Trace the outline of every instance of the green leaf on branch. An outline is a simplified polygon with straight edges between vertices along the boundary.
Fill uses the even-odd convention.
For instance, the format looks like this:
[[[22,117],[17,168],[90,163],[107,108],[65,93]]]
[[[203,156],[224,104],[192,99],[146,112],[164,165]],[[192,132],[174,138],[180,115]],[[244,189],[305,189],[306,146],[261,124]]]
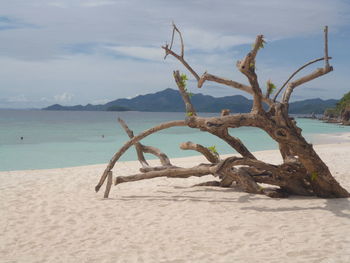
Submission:
[[[268,80],[267,83],[267,91],[268,95],[271,95],[274,91],[275,89],[276,91],[276,86],[270,81],[272,80]]]
[[[213,146],[207,147],[207,149],[213,153],[213,154],[218,155],[218,153],[215,145]]]
[[[186,116],[190,117],[193,116],[193,112],[188,112],[187,111]]]
[[[180,75],[180,76],[183,81],[184,81],[188,80],[187,75],[183,73]]]
[[[259,47],[259,49],[264,48],[264,46],[266,42],[263,38]]]
[[[317,179],[318,175],[318,173],[316,172],[312,172],[311,175],[311,180],[313,181]]]
[[[265,47],[266,42],[263,38],[258,48],[258,50]],[[256,48],[255,47],[255,43],[253,44],[252,45],[252,49]]]
[[[188,80],[187,75],[183,73],[183,74],[180,75],[181,80],[180,81],[181,86],[184,88],[186,87],[186,81]]]

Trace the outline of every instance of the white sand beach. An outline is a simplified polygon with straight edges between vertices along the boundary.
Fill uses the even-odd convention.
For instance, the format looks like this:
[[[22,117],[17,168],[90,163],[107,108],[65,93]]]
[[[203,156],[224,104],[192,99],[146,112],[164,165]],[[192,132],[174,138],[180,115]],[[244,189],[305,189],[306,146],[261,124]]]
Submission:
[[[0,172],[0,262],[174,262],[291,262],[350,263],[350,199],[326,199],[299,197],[293,197],[286,199],[272,199],[265,196],[248,194],[231,189],[208,187],[191,187],[191,185],[212,179],[211,175],[200,178],[176,179],[162,178],[122,184],[112,188],[109,200],[103,200],[103,191],[96,194],[93,189],[106,165],[93,165],[80,167],[44,170]],[[341,184],[350,191],[350,143],[317,145],[316,149]],[[136,173],[139,167],[138,162],[123,162],[116,165],[114,171],[115,175],[127,175]],[[258,158],[278,163],[280,159],[278,151],[264,151],[255,153]],[[173,159],[174,164],[190,166],[201,160],[201,156],[186,158]]]

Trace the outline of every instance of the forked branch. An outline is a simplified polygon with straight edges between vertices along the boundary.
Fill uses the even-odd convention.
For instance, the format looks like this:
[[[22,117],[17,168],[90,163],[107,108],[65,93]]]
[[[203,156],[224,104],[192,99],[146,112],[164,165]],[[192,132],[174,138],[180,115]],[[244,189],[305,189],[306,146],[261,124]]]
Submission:
[[[180,61],[191,73],[196,79],[198,81],[200,77],[199,76],[195,71],[187,62],[184,58],[184,43],[181,32],[180,31],[176,26],[173,22],[173,27],[171,43],[170,46],[167,44],[164,46],[161,47],[165,50],[165,55],[164,60],[169,54],[171,55]],[[173,51],[172,48],[174,42],[175,32],[177,32],[180,38],[181,46],[181,53],[180,55]]]
[[[330,72],[333,70],[333,67],[329,65],[329,61],[330,57],[328,55],[328,28],[329,27],[325,26],[324,31],[324,55],[323,59],[318,59],[310,62],[305,65],[299,70],[296,72],[298,72],[302,69],[311,64],[318,61],[323,60],[325,61],[325,64],[323,68],[319,68],[317,69],[313,72],[298,79],[294,81],[289,83],[287,88],[283,94],[282,103],[287,104],[288,104],[292,93],[296,87],[317,78]]]
[[[192,104],[190,98],[190,96],[186,88],[186,80],[180,75],[179,71],[174,71],[173,74],[175,81],[178,87],[180,93],[185,104],[186,112],[189,116],[196,116],[196,112],[193,105]],[[186,77],[185,74],[184,77]]]
[[[170,160],[169,160],[168,156],[159,149],[155,147],[151,146],[146,146],[138,142],[134,144],[134,145],[136,149],[138,158],[143,168],[149,168],[149,165],[145,158],[143,153],[148,153],[153,155],[159,158],[162,165],[165,166],[171,166]],[[125,122],[125,121],[118,117],[118,121],[124,130],[125,130],[131,140],[134,136],[134,134],[132,130],[131,131]]]
[[[255,112],[261,112],[263,111],[262,102],[262,92],[259,85],[257,76],[255,72],[255,59],[259,49],[262,48],[265,42],[263,38],[263,35],[258,35],[256,38],[254,45],[252,49],[245,57],[242,61],[237,61],[237,66],[240,72],[244,74],[247,78],[248,79],[252,89],[254,98],[252,111]]]
[[[196,144],[192,142],[188,141],[181,144],[180,147],[183,150],[193,150],[201,153],[209,162],[214,163],[218,163],[220,159],[218,154],[199,144]]]
[[[274,99],[273,97],[273,102],[275,102],[280,93],[284,88],[290,81],[295,75],[308,66],[314,63],[321,61],[325,59],[326,58],[322,57],[311,61],[305,64],[299,68],[294,72],[291,75],[284,83],[280,88],[275,94]],[[328,57],[328,59],[332,59],[332,57]]]
[[[130,147],[144,138],[158,131],[172,127],[181,126],[186,126],[186,122],[182,120],[178,120],[176,121],[172,121],[160,124],[160,125],[151,128],[134,137],[124,144],[113,156],[102,175],[98,183],[95,187],[95,191],[98,192],[101,186],[103,185],[108,174],[113,168],[115,164],[119,159]]]
[[[142,167],[148,167],[149,165],[144,156],[143,151],[143,145],[140,145],[142,144],[138,142],[134,144],[139,162],[141,163]],[[124,129],[130,139],[131,139],[135,136],[134,135],[133,131],[131,131],[125,122],[120,118],[118,118],[118,121],[123,129]]]
[[[205,81],[211,81],[229,86],[239,89],[253,95],[252,87],[237,82],[235,81],[229,80],[216,76],[209,74],[206,71],[200,78],[199,76],[196,72],[187,62],[184,57],[184,43],[181,32],[176,26],[177,25],[173,24],[172,38],[171,39],[170,46],[167,44],[161,47],[165,50],[165,58],[170,54],[178,60],[187,68],[197,81],[198,83],[198,88],[202,87]],[[175,33],[178,33],[180,37],[181,45],[181,55],[178,54],[172,50],[174,39]],[[266,101],[269,105],[270,104],[268,100]]]

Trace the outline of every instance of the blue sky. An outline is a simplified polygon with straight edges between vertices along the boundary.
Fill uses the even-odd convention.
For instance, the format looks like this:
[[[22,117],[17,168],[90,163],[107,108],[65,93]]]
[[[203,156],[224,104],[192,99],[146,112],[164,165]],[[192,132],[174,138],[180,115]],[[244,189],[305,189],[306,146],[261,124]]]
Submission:
[[[94,103],[102,103],[122,97],[129,97],[176,87],[172,77],[172,70],[177,69],[186,72],[183,66],[171,57],[164,61],[164,54],[160,46],[170,40],[172,20],[176,23],[183,33],[186,47],[185,57],[200,75],[205,71],[224,77],[247,83],[246,79],[235,69],[235,63],[248,52],[257,34],[264,34],[268,42],[257,58],[257,71],[262,89],[269,78],[279,87],[292,72],[307,61],[323,56],[323,25],[329,25],[329,46],[334,72],[298,88],[293,96],[293,100],[318,97],[323,98],[339,98],[350,89],[349,81],[350,51],[350,2],[343,0],[238,0],[233,1],[183,0],[172,1],[162,0],[137,1],[127,0],[1,0],[0,7],[0,108],[21,108],[42,107],[56,103],[67,105]],[[190,81],[190,90],[195,93],[200,92],[218,97],[243,93],[232,89],[209,83],[199,90],[195,87],[194,81]],[[322,63],[305,71],[305,73],[323,65]]]

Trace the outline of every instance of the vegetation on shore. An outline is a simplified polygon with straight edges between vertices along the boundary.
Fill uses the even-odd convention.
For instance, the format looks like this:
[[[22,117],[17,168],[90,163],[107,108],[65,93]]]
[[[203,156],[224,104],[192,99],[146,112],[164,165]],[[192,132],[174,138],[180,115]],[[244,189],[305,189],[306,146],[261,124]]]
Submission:
[[[335,107],[331,108],[327,108],[324,113],[325,117],[328,119],[338,120],[344,124],[350,125],[350,92],[347,93],[343,95],[343,96],[336,105]]]

